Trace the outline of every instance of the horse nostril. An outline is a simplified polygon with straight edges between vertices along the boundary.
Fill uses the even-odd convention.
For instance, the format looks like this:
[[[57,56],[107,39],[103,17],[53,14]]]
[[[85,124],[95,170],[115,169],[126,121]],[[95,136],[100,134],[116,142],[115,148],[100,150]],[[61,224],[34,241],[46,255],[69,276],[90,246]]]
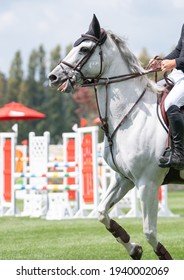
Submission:
[[[57,76],[52,74],[49,76],[49,80],[52,82],[56,82],[57,80]]]

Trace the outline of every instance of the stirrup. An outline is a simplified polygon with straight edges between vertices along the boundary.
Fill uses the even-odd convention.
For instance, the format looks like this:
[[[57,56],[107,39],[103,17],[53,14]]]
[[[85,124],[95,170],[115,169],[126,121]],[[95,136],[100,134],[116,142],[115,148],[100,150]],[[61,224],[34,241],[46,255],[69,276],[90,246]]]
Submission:
[[[171,163],[172,159],[171,161],[172,156],[172,152],[171,147],[167,147],[162,156],[160,157],[159,162],[159,167],[166,168],[171,167]]]

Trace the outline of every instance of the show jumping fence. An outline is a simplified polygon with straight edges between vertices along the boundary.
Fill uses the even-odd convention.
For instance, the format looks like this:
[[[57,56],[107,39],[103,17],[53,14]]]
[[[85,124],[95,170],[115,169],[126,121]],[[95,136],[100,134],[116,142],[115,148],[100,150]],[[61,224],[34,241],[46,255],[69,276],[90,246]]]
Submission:
[[[72,218],[97,218],[97,207],[104,193],[107,188],[114,171],[107,166],[102,158],[100,149],[102,145],[98,143],[98,127],[93,127],[88,127],[78,128],[76,132],[70,133],[63,133],[63,142],[62,155],[57,156],[60,160],[53,159],[49,161],[50,132],[46,132],[41,136],[36,136],[34,132],[29,133],[29,149],[25,146],[21,147],[16,146],[16,140],[15,133],[0,133],[0,151],[1,155],[0,162],[0,216],[13,215],[36,217],[44,217],[49,220],[56,220]],[[111,217],[141,217],[141,212],[139,206],[139,198],[136,188],[135,188],[125,196],[110,212]],[[159,209],[158,216],[175,216],[168,208],[167,195],[167,186],[161,186],[162,194],[159,204]],[[17,205],[18,201],[22,201],[22,212]]]

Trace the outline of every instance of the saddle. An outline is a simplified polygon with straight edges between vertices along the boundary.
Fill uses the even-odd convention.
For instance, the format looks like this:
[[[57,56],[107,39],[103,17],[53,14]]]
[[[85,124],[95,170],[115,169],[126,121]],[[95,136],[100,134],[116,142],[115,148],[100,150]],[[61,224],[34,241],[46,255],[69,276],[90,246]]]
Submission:
[[[164,90],[160,93],[162,94],[158,94],[158,103],[160,107],[161,114],[165,124],[169,130],[169,124],[165,109],[164,103],[167,96],[173,87],[173,85],[167,84],[165,84]]]
[[[169,124],[168,119],[166,114],[165,109],[164,103],[167,96],[172,89],[174,85],[170,83],[166,83],[164,89],[161,93],[162,94],[158,94],[158,104],[160,107],[161,114],[165,124],[167,127],[169,131]],[[184,107],[183,105],[180,109],[184,116]]]

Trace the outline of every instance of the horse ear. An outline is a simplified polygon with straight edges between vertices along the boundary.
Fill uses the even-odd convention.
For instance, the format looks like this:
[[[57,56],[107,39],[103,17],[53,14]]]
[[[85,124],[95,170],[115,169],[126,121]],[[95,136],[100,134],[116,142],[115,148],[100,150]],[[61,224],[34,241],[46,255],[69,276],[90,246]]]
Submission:
[[[101,30],[99,22],[95,14],[94,13],[93,18],[90,24],[89,29],[87,33],[92,35],[99,39],[100,39],[101,34]]]
[[[82,34],[80,38],[74,43],[74,47],[78,46],[79,44],[85,40],[89,40],[89,38],[88,36],[85,36],[85,34],[87,35],[91,35],[92,37],[91,36],[90,40],[97,42],[98,40],[99,44],[102,44],[104,42],[107,36],[105,32],[101,30],[99,22],[95,15],[94,13],[93,18],[89,26],[89,30],[84,34]]]

